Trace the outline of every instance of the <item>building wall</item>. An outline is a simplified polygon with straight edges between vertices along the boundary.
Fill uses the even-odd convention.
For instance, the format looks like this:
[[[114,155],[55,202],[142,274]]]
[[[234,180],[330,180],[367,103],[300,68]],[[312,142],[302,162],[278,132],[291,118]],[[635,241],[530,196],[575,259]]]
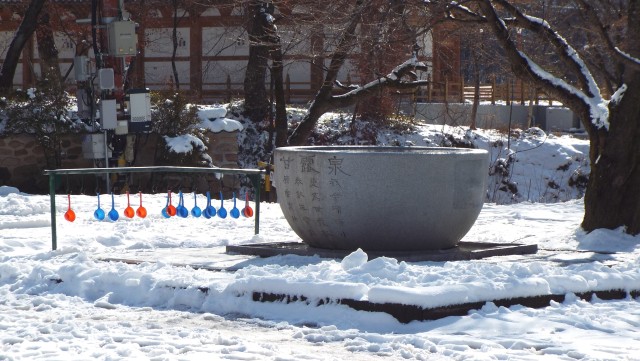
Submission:
[[[510,106],[490,104],[480,104],[477,109],[476,120],[476,127],[486,129],[508,129],[509,125],[513,128],[527,129],[530,115],[532,119],[532,126],[538,127],[548,132],[560,132],[581,129],[581,123],[569,108],[537,105],[530,106],[514,104]],[[419,103],[411,110],[406,111],[415,111],[415,119],[421,119],[430,124],[444,124],[462,126],[469,126],[471,122],[471,116],[472,104],[452,103]]]
[[[175,60],[179,75],[180,89],[187,90],[207,101],[224,101],[242,96],[244,76],[249,52],[249,46],[244,25],[244,15],[230,2],[226,5],[222,0],[217,6],[186,13],[177,29],[178,35],[178,46]],[[323,80],[322,67],[331,48],[330,34],[321,34],[330,30],[315,27],[301,28],[284,23],[278,26],[284,50],[284,75],[289,81],[286,85],[287,99],[292,102],[306,102],[311,99]],[[138,41],[141,52],[137,58],[133,74],[133,87],[147,87],[153,90],[165,89],[172,79],[171,57],[172,53],[171,33],[173,21],[168,1],[165,8],[152,9],[146,14],[132,13],[132,19],[141,25],[138,29]],[[21,88],[31,87],[40,72],[36,40],[29,41],[23,53],[22,64],[17,67],[14,85]],[[0,63],[19,23],[19,7],[25,5],[18,2],[9,2],[0,11]],[[63,74],[70,68],[77,50],[63,32],[54,32],[56,44],[59,51],[60,68]],[[72,17],[90,19],[90,1],[68,1],[68,21],[73,21]],[[354,65],[348,62],[342,70],[338,80],[344,83],[349,81],[358,82],[358,72]],[[432,34],[428,34],[420,41],[424,59],[428,62],[434,57]],[[75,86],[73,70],[67,79],[70,86]],[[448,80],[455,81],[457,72],[453,71]],[[449,52],[455,57],[460,53],[454,49]],[[444,47],[460,45],[449,41]],[[444,66],[445,62],[434,61],[434,65]],[[93,59],[93,49],[89,48],[88,56]]]

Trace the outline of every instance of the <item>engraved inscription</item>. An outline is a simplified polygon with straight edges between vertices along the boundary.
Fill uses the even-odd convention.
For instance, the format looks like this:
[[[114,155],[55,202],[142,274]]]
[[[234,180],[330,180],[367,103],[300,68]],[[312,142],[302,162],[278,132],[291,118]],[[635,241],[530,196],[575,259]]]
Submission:
[[[301,172],[306,173],[320,173],[314,166],[315,159],[315,155],[310,155],[312,156],[302,156],[301,159]]]
[[[338,172],[339,172],[348,176],[350,176],[349,174],[345,172],[342,168],[343,158],[337,158],[337,156],[333,156],[333,158],[329,158],[328,161],[330,165],[329,166],[330,173],[337,176]]]
[[[290,169],[291,162],[295,159],[294,158],[288,157],[285,158],[284,156],[280,158],[280,161],[282,161],[284,165],[284,169]]]

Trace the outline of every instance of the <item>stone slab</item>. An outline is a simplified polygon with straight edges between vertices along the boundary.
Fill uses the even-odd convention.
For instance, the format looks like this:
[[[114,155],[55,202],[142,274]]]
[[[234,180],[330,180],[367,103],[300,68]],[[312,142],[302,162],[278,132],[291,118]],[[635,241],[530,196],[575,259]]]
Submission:
[[[458,247],[440,250],[432,250],[405,252],[397,252],[387,251],[383,252],[367,251],[369,258],[386,257],[394,258],[400,261],[411,262],[433,261],[437,262],[452,261],[473,260],[496,256],[535,254],[538,249],[537,245],[488,243],[484,242],[464,242],[459,242]],[[323,258],[343,258],[350,254],[353,250],[337,250],[314,248],[305,243],[293,242],[268,243],[237,245],[230,245],[225,248],[227,253],[267,257],[290,254],[304,256],[312,256],[316,255]]]

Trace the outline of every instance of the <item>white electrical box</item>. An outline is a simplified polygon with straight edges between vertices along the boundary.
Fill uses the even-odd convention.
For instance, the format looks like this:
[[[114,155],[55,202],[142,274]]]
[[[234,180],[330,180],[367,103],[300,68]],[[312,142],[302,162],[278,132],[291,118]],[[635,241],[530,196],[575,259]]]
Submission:
[[[135,133],[146,132],[151,132],[151,113],[150,90],[145,88],[146,89],[132,89],[128,91],[128,97],[130,121],[129,125],[130,131]]]
[[[117,116],[116,99],[104,99],[100,101],[100,121],[102,125],[102,129],[107,130],[111,130],[117,128]]]
[[[115,90],[115,81],[114,70],[111,68],[103,68],[98,70],[98,85],[101,90]]]
[[[83,155],[85,159],[105,159],[105,143],[104,134],[88,134],[83,138],[82,145]],[[111,157],[112,153],[110,149],[107,149],[107,157]]]
[[[137,53],[137,36],[135,31],[136,23],[132,21],[113,21],[107,25],[108,29],[109,45],[109,54],[113,56],[135,56]]]
[[[89,60],[87,56],[74,56],[74,75],[76,81],[85,81],[89,79],[90,73],[89,64]]]

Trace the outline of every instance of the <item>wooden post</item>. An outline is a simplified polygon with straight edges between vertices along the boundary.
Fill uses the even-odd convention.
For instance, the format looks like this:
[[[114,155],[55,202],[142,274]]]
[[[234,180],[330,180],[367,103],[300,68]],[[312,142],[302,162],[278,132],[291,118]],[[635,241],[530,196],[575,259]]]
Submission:
[[[523,80],[520,80],[520,93],[521,105],[525,105],[525,93],[524,88],[525,90],[525,84]]]
[[[492,76],[492,80],[491,85],[492,86],[491,91],[491,104],[494,105],[495,105],[496,95],[495,97],[497,89],[496,88],[496,80],[495,76]]]
[[[432,78],[431,74],[428,74],[428,78],[427,93],[427,100],[429,103],[432,102],[432,97],[433,87]]]
[[[506,103],[507,105],[511,105],[511,85],[510,81],[507,81],[506,84]]]
[[[459,101],[460,103],[464,103],[465,99],[464,94],[464,80],[461,76],[460,83],[460,92]]]
[[[229,74],[227,74],[226,84],[227,96],[227,102],[230,103],[232,99],[232,98],[231,79]]]

